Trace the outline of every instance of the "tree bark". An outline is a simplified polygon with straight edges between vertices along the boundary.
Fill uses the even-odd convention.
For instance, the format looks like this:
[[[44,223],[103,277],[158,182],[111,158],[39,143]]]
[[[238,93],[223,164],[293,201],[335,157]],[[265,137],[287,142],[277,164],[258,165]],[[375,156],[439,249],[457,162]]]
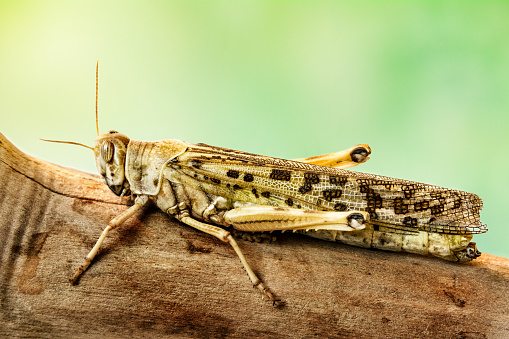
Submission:
[[[107,237],[97,257],[75,286],[69,285],[69,279],[92,247],[108,221],[128,207],[102,183],[99,177],[45,162],[22,153],[0,134],[0,254],[0,337],[39,337],[131,336],[138,337],[269,337],[369,337],[500,338],[509,337],[509,259],[486,254],[471,263],[459,264],[428,257],[358,248],[285,233],[272,243],[238,242],[251,266],[270,288],[287,303],[283,309],[273,308],[250,283],[235,253],[229,245],[180,223],[157,209],[153,204],[143,209]]]

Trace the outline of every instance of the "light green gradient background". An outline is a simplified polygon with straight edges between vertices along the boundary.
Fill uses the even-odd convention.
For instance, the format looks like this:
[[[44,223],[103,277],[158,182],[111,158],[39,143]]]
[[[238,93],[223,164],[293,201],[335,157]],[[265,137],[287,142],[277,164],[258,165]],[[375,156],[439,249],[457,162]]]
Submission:
[[[482,219],[489,227],[489,233],[475,237],[481,251],[509,257],[508,197],[509,55],[509,2],[459,1],[400,2],[280,1],[10,1],[0,0],[0,131],[25,152],[59,164],[95,172],[93,156],[87,149],[40,142],[38,138],[69,140],[92,144],[94,139],[95,61],[100,60],[99,106],[101,132],[114,128],[138,140],[178,139],[200,142],[278,157],[295,158],[341,150],[358,143],[369,143],[373,150],[372,159],[358,170],[450,187],[476,193],[484,199]]]

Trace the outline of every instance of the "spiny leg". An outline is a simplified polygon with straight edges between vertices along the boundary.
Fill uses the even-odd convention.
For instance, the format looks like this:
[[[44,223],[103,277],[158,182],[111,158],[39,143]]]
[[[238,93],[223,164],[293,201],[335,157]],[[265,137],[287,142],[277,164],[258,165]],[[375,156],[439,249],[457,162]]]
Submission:
[[[199,230],[214,236],[221,240],[230,244],[233,248],[238,256],[248,275],[254,286],[264,294],[273,304],[276,308],[285,304],[271,292],[256,275],[250,267],[238,245],[229,232],[219,227],[203,223],[188,216],[183,216],[178,218],[184,223]]]
[[[148,196],[144,195],[136,197],[134,205],[111,220],[103,231],[99,238],[92,249],[85,258],[84,262],[77,270],[74,276],[70,279],[70,283],[74,285],[79,277],[88,267],[98,252],[101,245],[109,231],[119,226],[126,220],[136,213],[140,208],[148,202]]]

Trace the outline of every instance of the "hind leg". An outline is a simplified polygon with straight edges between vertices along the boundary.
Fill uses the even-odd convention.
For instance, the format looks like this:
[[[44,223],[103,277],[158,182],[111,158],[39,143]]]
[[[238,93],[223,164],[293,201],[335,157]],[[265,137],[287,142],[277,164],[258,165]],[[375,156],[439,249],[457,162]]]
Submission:
[[[343,151],[304,158],[298,159],[294,159],[292,160],[306,163],[328,167],[345,169],[348,168],[353,167],[368,160],[371,153],[370,145],[364,144],[360,144]]]

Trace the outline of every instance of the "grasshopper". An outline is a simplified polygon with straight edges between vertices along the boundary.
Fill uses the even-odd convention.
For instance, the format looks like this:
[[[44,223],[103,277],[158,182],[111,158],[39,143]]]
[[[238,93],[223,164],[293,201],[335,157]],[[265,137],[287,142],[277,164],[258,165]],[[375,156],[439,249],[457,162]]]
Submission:
[[[232,246],[254,286],[276,305],[283,304],[253,272],[229,229],[246,232],[285,231],[289,230],[318,238],[363,247],[436,256],[446,260],[464,262],[477,258],[481,254],[471,240],[474,234],[487,232],[487,227],[478,220],[482,202],[476,194],[410,181],[346,170],[368,160],[371,150],[368,145],[358,145],[344,151],[296,160],[286,160],[202,144],[194,144],[176,140],[164,140],[152,142],[132,140],[115,130],[99,136],[97,120],[97,85],[96,81],[96,126],[98,136],[93,147],[84,146],[93,149],[97,168],[105,184],[119,197],[132,196],[135,204],[110,221],[89,253],[70,281],[73,285],[91,263],[108,233],[120,225],[151,200],[163,211],[187,225],[214,236]]]

